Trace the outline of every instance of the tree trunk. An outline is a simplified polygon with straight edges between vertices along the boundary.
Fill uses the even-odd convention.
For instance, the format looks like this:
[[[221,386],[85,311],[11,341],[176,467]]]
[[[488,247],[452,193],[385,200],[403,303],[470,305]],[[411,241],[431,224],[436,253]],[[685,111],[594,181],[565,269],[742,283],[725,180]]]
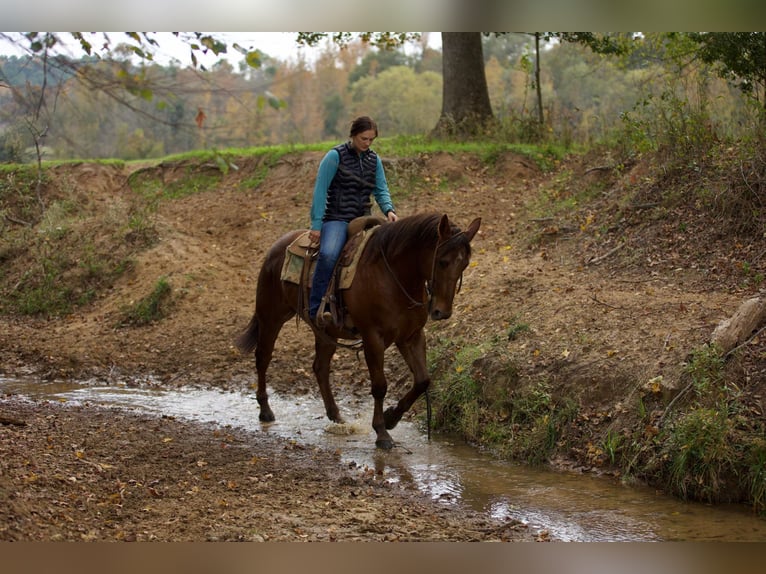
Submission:
[[[457,33],[453,32],[442,32],[443,78],[443,98],[441,115],[432,134],[436,136],[473,136],[481,133],[495,121],[490,102],[485,72],[480,32]]]
[[[535,32],[535,53],[536,57],[535,66],[535,78],[537,98],[538,123],[540,129],[540,133],[542,133],[544,122],[544,118],[542,98],[540,64],[540,32]]]

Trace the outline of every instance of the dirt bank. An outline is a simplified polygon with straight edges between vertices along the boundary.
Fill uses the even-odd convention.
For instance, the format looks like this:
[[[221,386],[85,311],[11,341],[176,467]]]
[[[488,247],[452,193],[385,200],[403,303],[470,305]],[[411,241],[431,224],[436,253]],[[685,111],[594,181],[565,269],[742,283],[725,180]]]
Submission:
[[[576,401],[579,437],[558,453],[560,464],[583,470],[610,471],[603,438],[628,426],[636,398],[660,414],[668,400],[647,385],[652,381],[678,381],[690,352],[706,343],[715,327],[758,289],[752,278],[762,263],[747,255],[763,248],[763,238],[742,239],[710,234],[710,221],[681,205],[685,226],[648,204],[622,205],[624,188],[649,176],[649,166],[635,165],[627,172],[588,169],[598,160],[582,158],[545,173],[530,159],[509,153],[488,164],[471,155],[432,154],[387,164],[399,214],[441,210],[464,227],[475,217],[484,218],[452,320],[428,326],[430,342],[501,340],[513,358],[521,381],[544,381],[552,393]],[[24,402],[7,396],[0,403],[0,415],[14,420],[0,427],[3,458],[0,464],[1,540],[532,540],[541,536],[515,524],[495,524],[467,510],[443,507],[370,476],[369,469],[342,469],[334,453],[304,448],[271,437],[79,406]],[[38,378],[93,378],[105,382],[133,381],[170,386],[195,385],[247,389],[254,383],[253,359],[239,355],[232,342],[252,314],[257,269],[267,247],[285,231],[305,225],[318,154],[286,155],[264,173],[262,160],[238,160],[238,169],[219,174],[210,189],[159,203],[152,216],[152,244],[133,253],[131,269],[86,305],[61,318],[2,317],[0,357],[5,375]],[[92,210],[91,225],[102,226],[106,217],[131,199],[130,168],[84,164],[56,168],[51,175],[50,198],[72,194]],[[308,328],[290,322],[284,327],[271,368],[270,388],[285,392],[315,393],[310,367],[313,344]],[[125,308],[151,293],[161,279],[172,285],[172,306],[163,320],[139,326],[124,325]],[[367,393],[365,367],[350,353],[338,352],[333,377],[336,393]],[[763,369],[757,361],[742,362],[738,371],[747,384],[743,403],[762,412]],[[143,170],[169,186],[203,166],[165,164]],[[387,368],[393,397],[409,385],[407,367],[391,352]],[[550,207],[581,195],[588,189],[588,203],[561,212]],[[747,352],[759,357],[759,340]],[[741,261],[754,261],[745,274]]]

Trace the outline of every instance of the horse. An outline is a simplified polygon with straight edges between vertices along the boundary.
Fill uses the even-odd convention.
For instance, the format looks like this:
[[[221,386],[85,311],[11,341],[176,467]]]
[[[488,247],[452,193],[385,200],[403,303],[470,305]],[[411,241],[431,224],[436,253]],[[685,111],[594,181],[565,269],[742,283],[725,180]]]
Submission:
[[[321,329],[312,325],[315,337],[315,354],[312,366],[328,418],[337,423],[344,423],[329,384],[330,365],[340,340],[360,339],[369,375],[374,404],[372,426],[376,433],[376,447],[389,450],[395,446],[389,432],[431,384],[427,368],[424,327],[429,317],[433,320],[446,320],[452,316],[454,298],[462,283],[462,276],[471,258],[471,242],[480,227],[481,219],[477,217],[464,231],[451,222],[446,214],[419,213],[380,225],[363,247],[351,285],[342,292],[343,311],[353,326],[330,324]],[[258,381],[256,394],[261,422],[272,422],[275,417],[269,405],[266,381],[266,373],[274,351],[275,342],[284,323],[296,315],[309,322],[301,312],[301,286],[282,280],[281,275],[287,247],[306,230],[295,230],[285,234],[270,247],[258,275],[255,310],[247,327],[236,339],[236,346],[245,354],[254,353]],[[414,378],[413,385],[395,406],[383,409],[388,386],[384,371],[384,353],[392,344],[396,345]]]

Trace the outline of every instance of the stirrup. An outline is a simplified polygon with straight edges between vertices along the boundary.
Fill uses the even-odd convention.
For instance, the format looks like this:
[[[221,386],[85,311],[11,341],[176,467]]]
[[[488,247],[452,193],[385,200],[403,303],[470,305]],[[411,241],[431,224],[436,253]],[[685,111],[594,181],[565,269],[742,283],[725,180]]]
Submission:
[[[316,315],[315,322],[316,326],[320,328],[324,328],[335,323],[332,315],[329,311],[325,311]]]

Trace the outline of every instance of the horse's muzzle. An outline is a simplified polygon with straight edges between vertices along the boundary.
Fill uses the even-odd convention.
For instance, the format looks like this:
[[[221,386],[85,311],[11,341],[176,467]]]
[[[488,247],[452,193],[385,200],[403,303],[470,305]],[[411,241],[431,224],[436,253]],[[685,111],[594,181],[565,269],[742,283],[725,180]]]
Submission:
[[[431,309],[430,315],[432,320],[444,320],[450,317],[452,313],[449,311],[443,311],[439,309]]]

